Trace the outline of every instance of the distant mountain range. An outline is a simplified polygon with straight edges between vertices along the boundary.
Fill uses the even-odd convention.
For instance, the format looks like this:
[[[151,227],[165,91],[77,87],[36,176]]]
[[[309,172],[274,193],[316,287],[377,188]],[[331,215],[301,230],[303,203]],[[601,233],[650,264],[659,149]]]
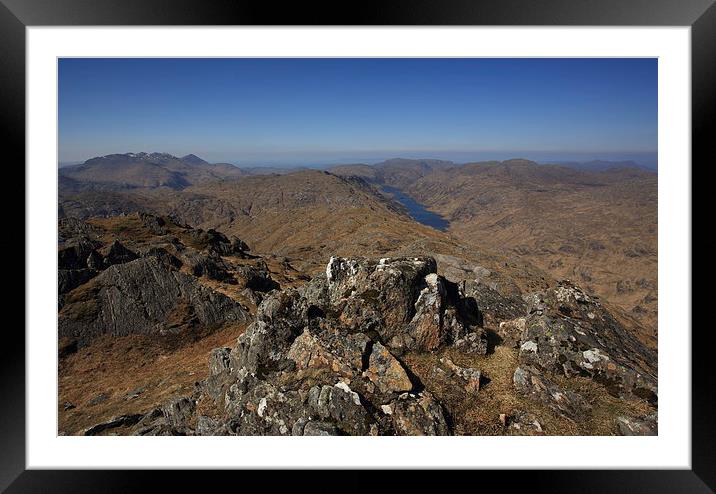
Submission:
[[[91,169],[98,164],[118,166],[134,165],[134,170],[124,169],[127,176],[126,186],[166,186],[175,188],[182,185],[182,177],[161,172],[148,165],[152,165],[167,169],[172,172],[194,175],[198,172],[200,176],[192,179],[204,179],[209,175],[215,178],[224,178],[245,175],[282,174],[311,169],[324,169],[333,170],[340,174],[351,174],[373,180],[393,174],[407,173],[408,175],[423,174],[433,169],[455,167],[463,164],[451,160],[395,158],[372,164],[365,163],[305,166],[240,166],[227,162],[211,163],[193,154],[177,157],[167,153],[139,153],[113,154],[92,158],[84,162],[60,162],[58,166],[64,176],[72,177],[77,174],[83,180],[95,178],[107,178],[109,182],[122,182],[121,176],[110,176],[106,168],[100,174]],[[635,168],[656,171],[655,167],[644,166],[632,160],[611,161],[605,160],[594,160],[590,161],[542,161],[534,163],[567,167],[587,171],[604,171],[615,168]],[[131,173],[145,175],[145,180],[139,182],[131,177]],[[483,163],[498,163],[501,161],[483,161]],[[185,166],[176,166],[180,163]]]
[[[611,169],[630,168],[635,168],[657,172],[655,168],[639,164],[632,160],[617,161],[591,160],[593,161],[581,162],[571,161],[548,163],[586,171],[606,171]]]
[[[211,164],[192,154],[179,158],[166,153],[141,153],[112,154],[90,159],[81,164],[59,168],[60,177],[76,181],[107,186],[111,185],[117,188],[149,188],[164,187],[177,190],[190,185],[219,179],[234,178],[242,175],[242,170],[229,164]]]

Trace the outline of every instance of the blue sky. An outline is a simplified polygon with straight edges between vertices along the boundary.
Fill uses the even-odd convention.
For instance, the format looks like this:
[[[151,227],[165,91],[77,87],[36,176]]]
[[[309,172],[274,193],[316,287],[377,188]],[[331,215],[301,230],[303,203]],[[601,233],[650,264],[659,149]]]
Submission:
[[[117,152],[160,151],[179,155],[194,153],[210,161],[226,161],[242,165],[279,164],[319,164],[362,161],[372,162],[395,156],[444,158],[458,160],[522,157],[541,160],[636,159],[643,162],[655,159],[657,147],[657,59],[113,59],[60,59],[59,64],[59,161],[66,162]]]

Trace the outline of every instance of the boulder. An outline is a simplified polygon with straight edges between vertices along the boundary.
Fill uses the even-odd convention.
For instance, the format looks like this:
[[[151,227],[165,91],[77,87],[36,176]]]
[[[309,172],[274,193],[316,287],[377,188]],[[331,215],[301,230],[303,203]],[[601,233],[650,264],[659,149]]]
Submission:
[[[289,390],[282,391],[271,383],[264,381],[256,381],[253,386],[248,386],[245,392],[241,391],[241,386],[234,385],[227,395],[227,405],[226,409],[228,433],[235,435],[290,435],[295,424],[300,418],[307,418],[308,408],[302,397],[297,391]]]
[[[523,332],[520,341],[519,362],[547,373],[561,374],[569,377],[577,375],[588,376],[603,384],[612,395],[622,398],[642,398],[656,405],[657,397],[656,355],[629,332],[595,299],[570,282],[561,282],[557,287],[544,293],[530,294],[527,298],[531,313],[525,320]]]
[[[653,413],[641,418],[626,416],[620,416],[616,418],[617,427],[619,434],[626,436],[654,436],[658,435],[657,413]]]
[[[367,435],[370,430],[370,425],[374,421],[362,404],[359,395],[343,382],[339,382],[333,386],[314,386],[309,390],[307,404],[311,412],[324,420],[328,420],[332,423],[342,432],[349,435]]]
[[[325,288],[315,287],[309,291],[316,299],[316,305],[340,313],[340,319],[348,326],[361,331],[374,330],[388,348],[400,352],[412,350],[431,351],[456,340],[468,333],[471,325],[479,323],[479,312],[476,305],[465,300],[457,285],[436,274],[436,264],[433,258],[384,258],[377,261],[363,258],[342,258],[332,257],[326,268]]]
[[[88,258],[93,251],[101,246],[99,242],[92,240],[85,236],[80,236],[65,242],[64,246],[58,250],[58,268],[62,270],[76,270],[88,268],[87,262]]]
[[[162,407],[163,414],[167,422],[175,431],[184,432],[192,432],[192,426],[194,415],[196,408],[196,404],[194,400],[188,397],[180,397],[170,401]]]
[[[379,343],[375,343],[370,354],[368,368],[365,372],[365,376],[378,387],[382,393],[399,393],[409,391],[414,387],[402,365],[384,346]]]
[[[194,276],[198,277],[205,276],[210,279],[233,284],[237,282],[234,277],[230,272],[231,268],[227,262],[222,259],[219,255],[214,252],[204,253],[187,249],[182,255],[183,260]]]
[[[436,272],[436,262],[430,258],[405,258],[376,260],[361,258],[349,258],[331,257],[326,269],[328,292],[332,305],[339,306],[349,298],[358,299],[365,305],[371,306],[381,315],[381,335],[384,341],[388,341],[398,332],[400,327],[410,322],[415,313],[415,303],[426,276]]]
[[[441,404],[429,392],[425,391],[418,394],[403,393],[393,402],[391,415],[397,435],[426,436],[444,436],[450,433]]]
[[[138,212],[138,216],[141,222],[149,231],[155,235],[167,235],[167,223],[165,219],[160,217],[142,212]]]
[[[308,436],[336,436],[340,435],[340,432],[334,424],[328,422],[318,421],[304,420],[296,423],[296,425],[293,430],[293,435]]]
[[[519,317],[515,319],[500,322],[498,328],[499,328],[497,332],[501,339],[501,344],[508,347],[515,348],[519,348],[526,325],[526,317]]]
[[[502,293],[497,290],[497,286],[492,287],[485,283],[478,280],[466,280],[463,286],[463,290],[466,296],[475,300],[480,309],[480,312],[485,320],[484,324],[496,328],[500,322],[514,319],[527,314],[527,305],[523,299],[521,294],[515,287]]]
[[[463,298],[458,286],[435,274],[435,261],[429,258],[404,258],[379,260],[332,258],[324,276],[318,276],[299,289],[274,290],[267,294],[257,309],[256,319],[238,339],[234,349],[215,349],[210,356],[210,375],[201,385],[201,391],[220,409],[219,428],[208,421],[204,431],[221,430],[228,434],[273,435],[327,435],[416,434],[429,435],[450,433],[441,404],[426,389],[417,394],[406,393],[421,385],[396,356],[395,351],[430,351],[465,338],[465,347],[472,346],[474,351],[484,353],[486,346],[481,328],[475,327],[477,307]],[[479,388],[480,371],[464,368],[458,374],[472,393]],[[390,342],[401,336],[405,338],[394,350]]]
[[[564,390],[537,370],[527,366],[519,366],[515,371],[513,378],[513,382],[516,389],[520,394],[524,395],[543,403],[565,417],[572,419],[577,419],[592,407],[578,394],[570,391]]]
[[[205,231],[201,229],[189,229],[185,234],[190,244],[196,248],[202,250],[221,256],[229,256],[246,257],[245,253],[249,250],[247,244],[233,235],[230,239],[220,232],[212,229]]]
[[[294,290],[288,290],[271,293],[260,305],[257,310],[256,319],[238,339],[237,346],[234,351],[237,356],[237,367],[245,367],[251,372],[280,370],[296,364],[288,355],[288,353],[295,339],[302,333],[307,321],[305,308],[298,291]]]
[[[485,330],[479,329],[469,333],[454,342],[454,347],[463,353],[477,355],[486,355],[488,348],[488,342]]]
[[[364,355],[370,342],[369,337],[361,333],[349,334],[340,328],[325,322],[318,324],[313,324],[305,329],[293,342],[287,354],[288,358],[294,361],[298,370],[307,369],[319,369],[324,368],[341,375],[350,376],[360,372],[363,364]]]
[[[444,357],[439,360],[453,374],[463,381],[465,391],[469,393],[476,393],[479,391],[482,377],[481,371],[477,369],[457,366],[450,358]]]
[[[271,275],[264,262],[256,266],[238,266],[235,271],[235,276],[239,283],[241,285],[256,292],[269,292],[275,289],[280,289],[280,285],[270,277]]]
[[[201,436],[209,436],[222,435],[222,423],[218,420],[207,416],[199,415],[197,418],[196,435]]]
[[[507,427],[506,434],[512,436],[527,436],[544,435],[544,431],[538,419],[534,414],[522,410],[518,410],[509,417],[507,419]]]

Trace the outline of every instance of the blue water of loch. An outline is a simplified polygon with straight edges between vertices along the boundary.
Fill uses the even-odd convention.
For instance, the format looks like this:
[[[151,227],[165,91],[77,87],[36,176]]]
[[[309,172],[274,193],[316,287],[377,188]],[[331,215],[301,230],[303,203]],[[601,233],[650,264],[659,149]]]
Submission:
[[[412,198],[396,188],[388,186],[383,186],[382,190],[406,208],[413,219],[420,223],[442,231],[446,230],[450,223],[441,216],[433,212],[429,211],[421,204],[417,202]]]

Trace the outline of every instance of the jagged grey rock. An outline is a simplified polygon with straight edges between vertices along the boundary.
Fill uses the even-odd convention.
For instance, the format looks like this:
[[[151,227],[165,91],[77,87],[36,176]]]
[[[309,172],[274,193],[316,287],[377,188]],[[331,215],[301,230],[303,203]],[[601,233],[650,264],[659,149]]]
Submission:
[[[657,414],[653,413],[641,418],[626,416],[620,416],[616,418],[617,427],[620,434],[626,436],[653,436],[658,435]]]
[[[429,392],[425,391],[416,395],[407,393],[403,394],[393,403],[391,415],[398,435],[449,435],[449,430],[442,407],[438,401]]]
[[[123,264],[135,260],[139,257],[136,253],[129,249],[116,239],[109,247],[106,254],[103,257],[103,263],[105,267],[118,264]]]
[[[526,317],[520,343],[519,362],[545,372],[561,374],[566,376],[587,375],[604,385],[611,394],[618,397],[638,397],[655,404],[657,400],[656,357],[654,353],[623,328],[601,304],[570,282],[564,281],[554,288],[544,293],[528,295],[528,302],[532,313]]]
[[[171,269],[154,258],[142,258],[127,263],[111,266],[89,282],[71,293],[59,314],[59,335],[74,338],[82,345],[101,334],[110,334],[117,336],[132,334],[158,334],[163,330],[172,330],[171,322],[173,318],[180,317],[184,323],[189,324],[193,321],[204,326],[219,325],[229,322],[248,322],[249,315],[239,304],[226,296],[201,285],[191,276]]]

